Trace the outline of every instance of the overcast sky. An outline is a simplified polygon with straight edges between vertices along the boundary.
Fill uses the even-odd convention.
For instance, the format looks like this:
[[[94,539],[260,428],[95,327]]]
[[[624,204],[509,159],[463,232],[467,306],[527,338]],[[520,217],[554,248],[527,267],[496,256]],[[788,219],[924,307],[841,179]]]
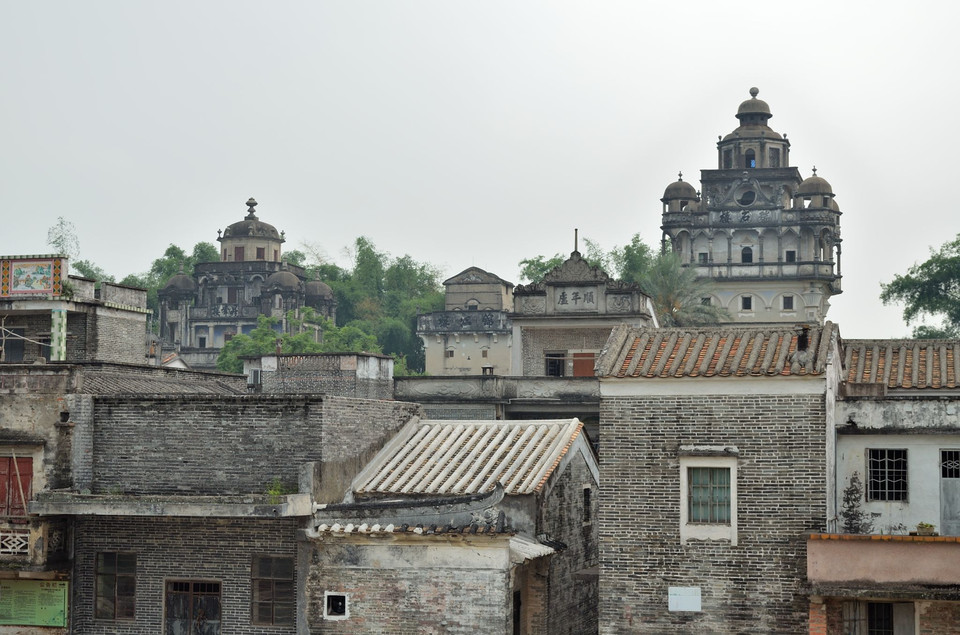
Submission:
[[[736,128],[735,110],[755,85],[774,113],[770,126],[791,139],[791,162],[807,177],[813,165],[832,184],[842,215],[844,293],[834,299],[829,315],[847,338],[905,336],[899,308],[879,304],[880,285],[960,232],[960,215],[954,207],[960,109],[959,48],[952,3],[803,2],[795,3],[658,2],[455,2],[31,2],[0,0],[0,80],[2,216],[0,254],[48,253],[47,230],[60,215],[77,225],[81,254],[118,277],[146,270],[171,242],[188,249],[244,216],[247,197],[257,198],[259,218],[286,231],[288,249],[316,243],[331,260],[348,265],[343,249],[366,235],[382,250],[436,264],[447,277],[473,264],[518,283],[518,260],[572,250],[574,228],[607,248],[625,244],[637,231],[650,244],[659,242],[662,192],[680,170],[696,184],[701,170],[716,168],[716,138]]]

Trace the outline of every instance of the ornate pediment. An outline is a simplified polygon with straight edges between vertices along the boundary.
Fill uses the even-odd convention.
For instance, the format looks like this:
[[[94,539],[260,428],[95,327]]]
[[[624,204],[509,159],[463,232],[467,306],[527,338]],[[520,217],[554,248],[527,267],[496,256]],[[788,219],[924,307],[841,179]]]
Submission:
[[[556,268],[544,275],[543,284],[561,284],[575,282],[606,282],[610,277],[598,266],[592,266],[584,259],[578,251],[574,251],[569,258]]]
[[[509,282],[504,280],[497,276],[478,267],[471,267],[442,282],[444,285],[465,284],[504,284],[514,286]]]

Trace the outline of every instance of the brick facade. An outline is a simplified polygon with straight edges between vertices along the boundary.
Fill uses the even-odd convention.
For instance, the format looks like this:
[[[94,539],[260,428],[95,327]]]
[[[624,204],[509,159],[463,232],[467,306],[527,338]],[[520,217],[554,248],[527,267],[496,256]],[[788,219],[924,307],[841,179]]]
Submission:
[[[826,499],[825,397],[817,394],[706,394],[668,396],[604,397],[601,402],[601,474],[606,486],[600,511],[600,633],[630,632],[675,633],[808,632],[809,601],[803,588],[806,574],[805,532],[824,528]],[[738,539],[736,546],[721,540],[692,540],[683,546],[680,537],[679,446],[689,444],[732,446],[737,447]],[[669,587],[700,587],[703,607],[700,612],[668,612]],[[708,380],[701,382],[704,394],[709,391]]]
[[[545,352],[564,352],[574,350],[594,351],[599,353],[610,336],[612,325],[589,328],[524,328],[522,342],[522,375],[545,375]],[[572,362],[567,360],[564,376],[573,376]]]
[[[579,580],[574,577],[577,572],[598,565],[597,521],[599,486],[582,457],[578,455],[571,460],[564,472],[560,474],[541,507],[540,531],[549,537],[564,542],[566,548],[550,558],[547,606],[548,607],[547,632],[552,635],[581,635],[598,632],[598,584],[596,578]],[[590,487],[589,501],[590,507],[589,514],[584,511],[584,487]]]
[[[262,626],[251,624],[251,568],[253,555],[296,556],[296,520],[268,520],[102,517],[81,517],[76,520],[76,537],[71,610],[71,629],[72,633],[127,635],[164,632],[164,583],[165,579],[218,581],[221,585],[222,620],[221,632],[242,635],[274,635],[297,632],[295,626]],[[94,619],[96,554],[100,552],[124,552],[136,554],[136,598],[135,621]]]
[[[300,464],[320,460],[327,464],[357,466],[378,450],[383,441],[420,410],[416,404],[319,396],[207,396],[101,397],[95,400],[92,471],[94,493],[122,492],[129,494],[239,494],[264,492],[275,478],[285,484],[297,484]]]
[[[361,355],[345,353],[337,354],[282,355],[272,357],[271,371],[264,369],[262,373],[262,393],[279,394],[317,393],[371,399],[393,399],[392,359],[377,355]]]

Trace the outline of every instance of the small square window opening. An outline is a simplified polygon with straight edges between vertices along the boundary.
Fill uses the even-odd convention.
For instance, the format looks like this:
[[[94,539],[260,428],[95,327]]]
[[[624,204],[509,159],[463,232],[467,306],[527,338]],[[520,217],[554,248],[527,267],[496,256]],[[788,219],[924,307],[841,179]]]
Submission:
[[[348,596],[343,593],[332,592],[326,591],[324,601],[324,619],[337,620],[346,620],[349,616]]]

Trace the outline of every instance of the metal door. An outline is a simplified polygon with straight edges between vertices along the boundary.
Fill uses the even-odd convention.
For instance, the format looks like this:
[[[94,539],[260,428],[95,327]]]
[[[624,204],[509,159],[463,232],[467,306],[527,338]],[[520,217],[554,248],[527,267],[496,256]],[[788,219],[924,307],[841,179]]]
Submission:
[[[940,449],[940,469],[941,473],[940,488],[940,502],[941,514],[939,531],[940,535],[960,536],[960,450],[950,449]]]

